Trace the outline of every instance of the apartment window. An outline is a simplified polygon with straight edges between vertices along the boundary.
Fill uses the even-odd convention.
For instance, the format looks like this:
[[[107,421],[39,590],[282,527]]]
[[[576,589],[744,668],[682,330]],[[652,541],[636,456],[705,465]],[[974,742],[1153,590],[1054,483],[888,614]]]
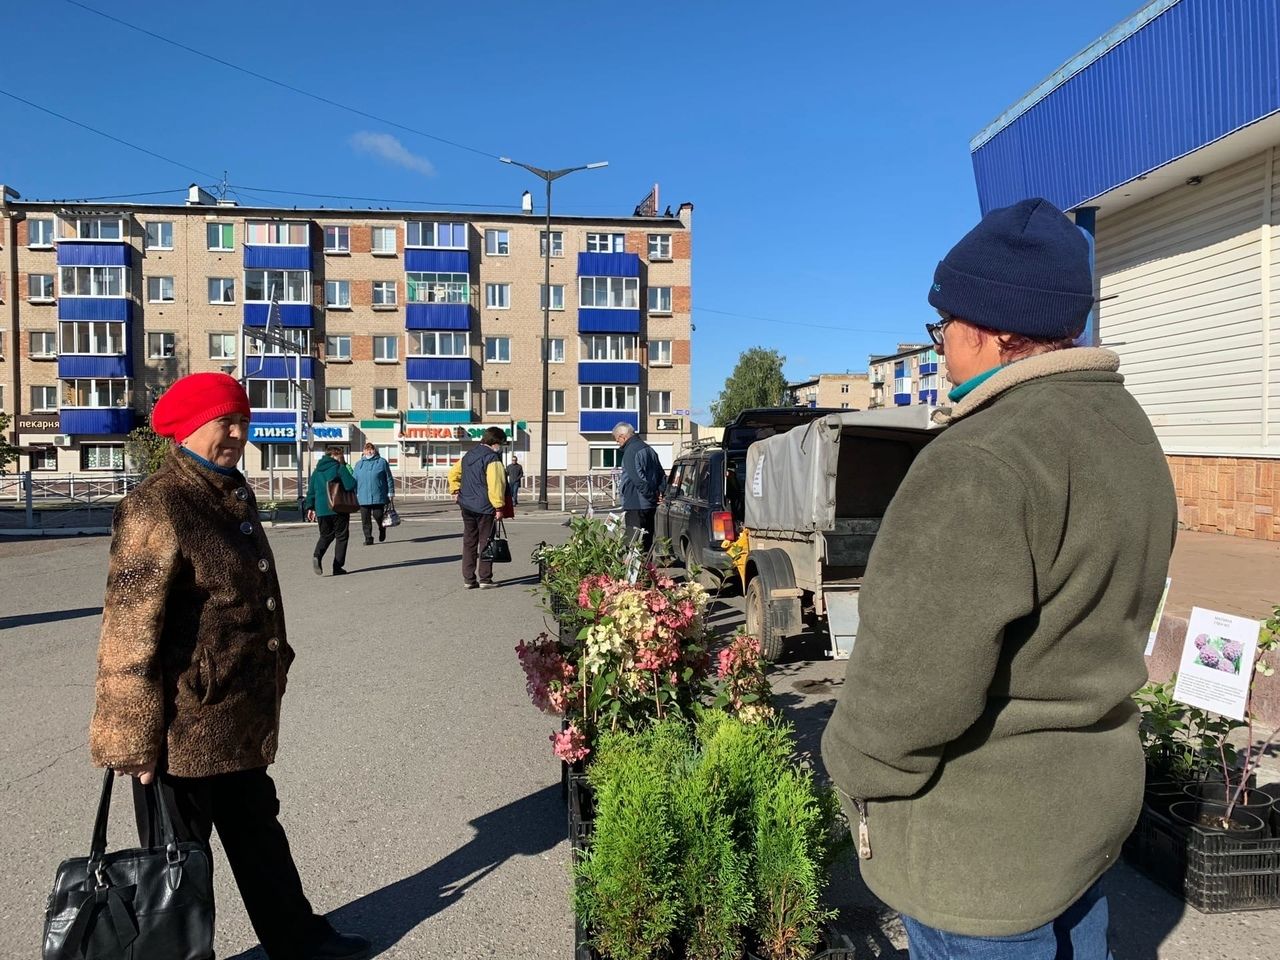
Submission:
[[[57,387],[52,385],[31,386],[31,407],[34,412],[50,412],[58,409],[58,394]]]
[[[330,362],[349,362],[351,358],[351,337],[347,335],[335,335],[325,336],[325,350],[326,360]]]
[[[267,443],[260,446],[260,455],[261,469],[269,471],[275,469],[295,469],[297,465],[295,445],[288,443]]]
[[[648,287],[648,312],[653,313],[672,313],[672,287],[667,286],[663,287]]]
[[[174,301],[174,278],[170,276],[155,276],[147,278],[148,301],[154,303],[168,303]]]
[[[324,249],[326,253],[350,253],[350,226],[336,225],[324,226]]]
[[[648,256],[650,260],[670,260],[672,256],[672,242],[670,234],[648,234]]]
[[[28,247],[51,247],[54,242],[54,221],[50,218],[33,218],[28,220]]]
[[[385,362],[392,363],[398,361],[398,337],[393,335],[381,335],[373,337],[373,354],[375,362]]]
[[[466,410],[469,406],[470,383],[466,382],[424,382],[411,384],[412,393],[410,405],[411,409],[448,410]]]
[[[235,358],[237,354],[237,335],[233,333],[214,333],[209,335],[209,351],[210,359],[222,360]]]
[[[929,374],[921,377],[919,389],[922,391],[933,391],[937,389],[937,374]]]
[[[325,393],[327,415],[340,414],[348,414],[352,412],[352,387],[328,387]]]
[[[637,336],[632,335],[596,334],[582,336],[580,359],[587,361],[636,361]]]
[[[392,413],[398,411],[398,388],[374,388],[374,399],[375,413]]]
[[[246,383],[251,408],[269,410],[295,410],[296,389],[290,380],[280,380],[251,378]]]
[[[449,470],[454,464],[461,460],[467,450],[471,448],[473,444],[464,445],[460,443],[446,443],[434,441],[421,445],[421,467],[437,473]]]
[[[76,221],[77,239],[84,239],[118,241],[124,238],[124,232],[123,221],[118,218],[83,218]]]
[[[486,413],[489,415],[510,414],[510,408],[509,389],[492,389],[485,391],[485,401]]]
[[[57,449],[52,447],[34,451],[29,455],[30,470],[35,471],[56,471],[58,467]]]
[[[325,298],[326,306],[332,308],[350,308],[350,280],[328,280],[325,285]]]
[[[168,359],[175,357],[176,338],[174,333],[160,332],[148,332],[147,337],[148,357],[152,359]]]
[[[469,276],[465,273],[411,272],[407,276],[407,294],[409,302],[420,303],[442,303],[465,304],[469,302]]]
[[[250,245],[278,245],[305,246],[309,244],[308,224],[304,222],[251,221],[246,224],[246,243]]]
[[[510,293],[511,285],[507,283],[486,283],[485,287],[486,293],[486,306],[491,309],[510,309]]]
[[[371,246],[372,254],[393,255],[397,252],[396,247],[396,231],[395,227],[379,226],[372,227]]]
[[[926,363],[939,363],[939,355],[936,350],[930,349],[924,356],[921,362]]]
[[[375,444],[375,448],[378,454],[391,466],[395,466],[398,464],[399,450],[399,444],[392,443],[390,444]]]
[[[463,332],[431,331],[408,331],[408,355],[420,357],[443,357],[464,358],[469,356],[468,334]]]
[[[51,358],[57,356],[57,334],[52,331],[31,331],[29,335],[29,355],[33,358]]]
[[[64,405],[74,407],[97,408],[124,407],[128,405],[128,381],[117,379],[77,379],[64,381]]]
[[[591,307],[638,309],[638,301],[639,279],[635,277],[580,277],[580,307]]]
[[[649,391],[648,396],[649,414],[670,414],[672,411],[672,395],[671,391]]]
[[[649,341],[648,350],[649,363],[650,367],[659,366],[672,366],[672,341],[668,339]]]
[[[638,409],[638,387],[629,385],[581,385],[580,405],[583,410],[616,410],[633,411]]]
[[[124,445],[112,444],[84,444],[81,448],[81,468],[85,470],[114,470],[119,471],[124,469]]]
[[[594,446],[590,448],[590,469],[595,470],[613,470],[621,467],[621,449],[615,445],[613,446]]]
[[[558,284],[554,284],[550,286],[551,294],[550,310],[564,310],[564,285]],[[540,296],[540,309],[547,309],[547,288],[545,284],[539,284]]]
[[[510,252],[510,245],[509,230],[487,229],[485,233],[485,254],[500,256],[507,256]]]
[[[235,303],[234,278],[208,278],[208,299],[211,304]]]
[[[563,231],[551,231],[551,257],[562,257],[564,253]],[[545,258],[547,255],[547,231],[540,231],[540,248],[539,255]]]
[[[210,223],[206,225],[207,249],[214,251],[229,251],[234,249],[234,225],[230,223]]]
[[[60,266],[60,288],[62,296],[93,297],[118,297],[127,296],[129,291],[127,268],[120,266]]]
[[[54,297],[54,278],[52,274],[28,274],[28,288],[29,300],[36,302],[45,301],[52,301]]]
[[[125,324],[120,322],[74,321],[60,323],[61,354],[108,355],[116,355],[124,353]]]
[[[245,270],[245,301],[250,302],[270,302],[274,297],[281,302],[306,304],[310,304],[309,285],[310,271],[288,270]]]
[[[149,250],[153,249],[160,250],[173,249],[173,222],[155,221],[145,224],[145,248]]]
[[[485,337],[485,362],[509,363],[511,359],[511,341],[508,336]]]
[[[621,233],[600,233],[592,232],[587,234],[586,242],[587,252],[600,253],[618,253],[625,252],[625,235]]]
[[[305,356],[310,355],[310,330],[303,328],[283,328],[276,333],[294,346],[286,348],[282,345],[274,343],[266,343],[251,337],[247,341],[247,353],[254,356],[271,355],[279,355],[299,353]]]
[[[397,302],[396,281],[374,281],[372,285],[372,301],[374,306],[395,306]]]
[[[849,384],[842,384],[840,393],[845,394],[849,394]]]
[[[565,363],[565,342],[564,338],[552,338],[548,340],[548,362],[555,363]]]
[[[457,222],[407,221],[406,246],[457,249],[467,249],[466,231],[466,224]]]

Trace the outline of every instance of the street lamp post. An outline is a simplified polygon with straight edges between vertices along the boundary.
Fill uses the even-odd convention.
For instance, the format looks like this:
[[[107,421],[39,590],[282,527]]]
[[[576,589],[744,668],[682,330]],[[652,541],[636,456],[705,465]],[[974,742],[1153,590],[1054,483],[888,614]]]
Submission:
[[[546,511],[549,507],[547,486],[548,480],[549,380],[549,328],[550,316],[551,206],[552,184],[555,180],[577,171],[607,167],[607,161],[597,162],[575,167],[552,170],[543,169],[502,156],[500,162],[520,166],[546,182],[546,224],[544,246],[544,278],[543,307],[544,319],[542,345],[542,380],[539,509]]]

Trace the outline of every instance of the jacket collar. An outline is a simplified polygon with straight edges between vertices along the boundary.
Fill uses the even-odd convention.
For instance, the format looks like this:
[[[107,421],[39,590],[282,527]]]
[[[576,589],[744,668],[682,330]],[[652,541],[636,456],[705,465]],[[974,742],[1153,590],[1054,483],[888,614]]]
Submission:
[[[1100,348],[1071,348],[1032,356],[1015,362],[1001,369],[966,395],[958,404],[949,408],[941,407],[932,415],[935,423],[950,424],[980,409],[1011,388],[1031,381],[1065,373],[1088,372],[1116,373],[1119,368],[1119,356],[1112,351]]]
[[[196,458],[175,445],[165,464],[186,482],[195,485],[203,485],[221,493],[228,492],[245,485],[244,477],[237,468],[227,473],[205,465]]]

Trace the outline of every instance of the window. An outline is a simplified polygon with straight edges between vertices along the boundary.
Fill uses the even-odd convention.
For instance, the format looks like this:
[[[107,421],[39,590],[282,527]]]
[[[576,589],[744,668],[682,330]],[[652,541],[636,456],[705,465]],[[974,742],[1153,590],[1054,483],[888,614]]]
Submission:
[[[246,243],[250,245],[279,245],[308,246],[308,224],[304,222],[251,221],[246,224]]]
[[[295,444],[290,443],[265,443],[260,446],[261,468],[268,471],[275,469],[295,469],[297,465]]]
[[[447,248],[454,249],[466,249],[467,244],[466,233],[466,224],[454,222],[407,221],[406,246]]]
[[[563,231],[551,231],[551,257],[562,257],[564,253]],[[540,231],[540,244],[539,257],[547,257],[547,231]]]
[[[373,337],[373,355],[375,362],[396,362],[398,358],[398,337],[393,335],[380,335]]]
[[[127,296],[129,292],[128,277],[128,269],[121,266],[60,266],[60,288],[62,296],[99,297],[118,297]]]
[[[166,359],[173,358],[175,354],[175,333],[157,332],[148,332],[147,337],[148,357],[154,359]]]
[[[335,335],[325,336],[325,350],[326,360],[330,362],[349,362],[351,358],[351,337],[347,335]]]
[[[309,271],[287,270],[245,270],[245,301],[250,302],[270,302],[273,297],[284,303],[309,304]]]
[[[30,455],[29,463],[31,471],[56,471],[58,466],[57,449],[51,447],[40,450],[35,450]]]
[[[372,285],[372,301],[374,306],[394,306],[397,302],[396,281],[374,281]]]
[[[48,412],[58,410],[58,398],[57,387],[52,385],[31,386],[31,407],[34,412]]]
[[[54,239],[54,221],[50,218],[33,218],[28,220],[28,246],[33,247],[48,247],[53,245]]]
[[[939,356],[936,350],[931,349],[926,353],[921,361],[923,363],[939,363]]]
[[[672,411],[672,396],[671,391],[649,391],[648,396],[649,414],[670,414]]]
[[[331,225],[324,227],[324,249],[326,253],[350,253],[350,226],[339,226]]]
[[[208,278],[208,299],[210,304],[235,303],[234,278]]]
[[[509,363],[511,359],[511,341],[509,337],[502,336],[498,337],[485,337],[485,362]]]
[[[632,335],[604,334],[582,335],[580,359],[586,361],[636,361],[637,336]]]
[[[210,359],[235,359],[237,352],[236,333],[214,333],[209,335],[209,351]]]
[[[505,414],[510,414],[510,401],[508,389],[493,389],[485,391],[485,403],[486,413],[490,415]]]
[[[466,451],[474,445],[468,444],[464,445],[460,443],[446,443],[433,441],[421,445],[421,466],[425,469],[439,473],[447,471],[456,463],[461,460]]]
[[[408,301],[416,303],[444,303],[465,304],[469,302],[469,278],[467,273],[409,272],[407,276]]]
[[[396,228],[386,226],[376,226],[372,228],[371,245],[372,253],[382,255],[393,255],[397,252],[396,247]]]
[[[326,307],[333,308],[350,308],[350,280],[328,280],[325,285],[325,299]]]
[[[667,286],[663,287],[648,287],[648,312],[653,313],[672,313],[672,287]]]
[[[849,384],[841,384],[841,394],[849,394]]]
[[[509,230],[487,229],[485,233],[485,254],[500,256],[507,256],[510,252]]]
[[[29,355],[33,358],[51,358],[57,356],[57,334],[52,331],[31,331],[29,335]]]
[[[638,409],[638,387],[627,385],[581,385],[580,407],[584,410],[624,410],[633,411]]]
[[[565,342],[564,338],[552,338],[548,340],[548,354],[547,361],[553,363],[565,363]]]
[[[76,221],[77,239],[84,239],[118,241],[124,238],[123,221],[117,218],[84,218]]]
[[[156,221],[145,224],[145,249],[173,249],[173,222]]]
[[[210,223],[206,225],[207,244],[208,250],[221,251],[229,251],[234,249],[234,225],[230,223]]]
[[[124,445],[112,444],[84,444],[81,449],[81,467],[85,470],[124,470]]]
[[[59,323],[60,332],[61,354],[116,355],[124,353],[125,324],[121,322],[75,321]]]
[[[565,411],[565,391],[561,388],[556,390],[549,390],[547,396],[548,414],[564,415]]]
[[[28,274],[28,292],[30,301],[52,301],[54,297],[54,278],[52,274]]]
[[[625,252],[625,235],[620,233],[598,233],[592,232],[587,234],[586,242],[587,252],[600,253],[618,253]]]
[[[168,303],[174,301],[174,278],[170,276],[157,276],[147,278],[148,301],[154,303]]]
[[[510,309],[510,291],[511,285],[507,283],[486,283],[485,287],[486,293],[486,306],[491,309]]]
[[[377,452],[390,466],[394,466],[398,464],[399,450],[399,444],[395,443],[389,444],[375,444],[375,448]]]
[[[375,413],[392,413],[398,411],[398,388],[374,388],[374,399]]]
[[[326,410],[327,415],[340,414],[349,414],[352,410],[352,389],[348,387],[328,387],[325,392]]]
[[[649,341],[648,350],[649,366],[672,366],[672,341],[668,339]]]
[[[465,410],[469,408],[470,383],[466,382],[424,382],[411,384],[412,393],[410,405],[411,409]]]
[[[464,358],[469,356],[469,335],[464,332],[430,331],[408,331],[408,355],[422,357],[447,357]]]
[[[564,310],[564,285],[560,284],[554,284],[550,286],[551,294],[550,310]],[[540,309],[547,309],[547,288],[545,284],[539,284],[540,296]]]
[[[921,376],[919,387],[920,391],[937,391],[937,374],[929,374]]]
[[[128,405],[128,381],[107,379],[77,379],[64,381],[64,406],[97,408],[124,407]]]
[[[599,446],[590,448],[590,468],[594,470],[611,470],[621,468],[621,448],[615,446]]]
[[[650,260],[670,260],[672,256],[671,234],[648,234],[648,256]]]
[[[305,356],[310,354],[310,330],[303,328],[283,328],[277,332],[282,337],[296,346],[290,350],[281,345],[273,343],[265,343],[254,338],[248,338],[246,350],[247,354],[252,356],[273,355],[280,355],[292,353],[300,353]],[[259,369],[260,365],[249,372],[252,373]]]
[[[245,383],[248,394],[251,408],[271,410],[295,410],[296,389],[290,381],[252,378]]]
[[[596,307],[638,309],[638,299],[639,279],[635,277],[581,277],[580,282],[580,307]]]

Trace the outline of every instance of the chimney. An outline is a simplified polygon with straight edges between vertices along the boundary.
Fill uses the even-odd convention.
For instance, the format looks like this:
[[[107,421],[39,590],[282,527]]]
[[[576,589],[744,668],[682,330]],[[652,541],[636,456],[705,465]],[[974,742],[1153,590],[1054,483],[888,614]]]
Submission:
[[[532,214],[533,212],[532,194],[527,189],[523,194],[521,200],[521,209],[523,214]]]
[[[193,183],[189,186],[188,197],[185,204],[190,205],[216,205],[216,199],[212,194],[205,190],[197,184]]]

